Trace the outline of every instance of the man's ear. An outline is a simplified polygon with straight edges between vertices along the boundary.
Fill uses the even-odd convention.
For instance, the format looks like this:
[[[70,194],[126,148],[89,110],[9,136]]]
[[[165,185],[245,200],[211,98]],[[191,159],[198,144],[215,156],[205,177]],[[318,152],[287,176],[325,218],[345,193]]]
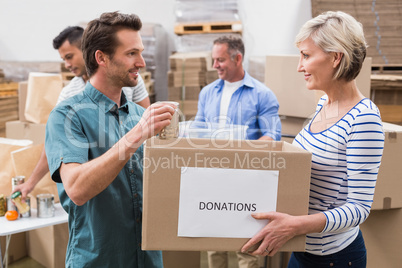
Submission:
[[[343,56],[343,53],[339,52],[334,52],[333,55],[333,68],[337,68],[338,67]]]
[[[108,59],[107,55],[100,50],[97,50],[95,53],[95,58],[98,64],[98,65],[102,66],[106,66],[105,65]]]
[[[242,55],[239,53],[238,53],[235,58],[235,61],[236,65],[242,64]]]

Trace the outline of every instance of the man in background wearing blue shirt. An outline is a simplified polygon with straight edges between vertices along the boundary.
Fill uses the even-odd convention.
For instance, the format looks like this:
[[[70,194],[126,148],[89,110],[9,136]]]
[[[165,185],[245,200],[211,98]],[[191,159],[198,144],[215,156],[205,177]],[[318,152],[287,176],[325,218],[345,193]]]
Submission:
[[[227,124],[248,125],[247,138],[251,140],[263,139],[268,140],[280,140],[281,136],[281,125],[278,113],[279,105],[276,97],[273,92],[262,83],[250,76],[244,69],[242,64],[244,56],[244,44],[240,38],[229,36],[224,36],[215,40],[212,51],[213,66],[217,71],[220,79],[213,82],[202,89],[199,96],[198,109],[196,120],[199,121],[218,123],[222,126]]]
[[[248,127],[246,139],[253,140],[280,140],[281,136],[281,125],[278,113],[279,105],[276,97],[273,92],[262,83],[251,77],[244,69],[242,64],[245,51],[243,41],[239,38],[228,36],[224,36],[215,40],[212,51],[213,66],[217,71],[220,79],[213,82],[202,89],[199,96],[198,111],[195,120],[198,121],[217,123],[223,127],[228,124],[247,125]],[[228,267],[227,252],[215,251],[209,251],[208,256],[209,268]],[[252,255],[236,252],[239,262],[239,268],[258,268],[259,266],[257,257]]]
[[[142,177],[143,141],[160,132],[162,128],[168,125],[176,107],[169,104],[154,104],[146,109],[127,100],[121,88],[127,86],[132,87],[137,85],[139,69],[146,66],[142,54],[144,49],[140,34],[142,23],[138,16],[112,12],[102,14],[99,18],[90,22],[84,32],[82,43],[83,54],[89,79],[83,91],[57,105],[50,115],[47,123],[45,149],[52,178],[57,184],[61,204],[69,215],[69,239],[66,257],[66,267],[137,267],[158,268],[163,267],[161,251],[141,251],[142,215]]]

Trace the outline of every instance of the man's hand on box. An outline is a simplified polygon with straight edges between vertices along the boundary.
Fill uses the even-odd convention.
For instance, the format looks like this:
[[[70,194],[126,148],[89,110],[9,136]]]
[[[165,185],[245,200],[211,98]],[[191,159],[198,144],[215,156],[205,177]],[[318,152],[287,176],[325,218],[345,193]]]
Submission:
[[[275,212],[268,212],[264,213],[255,213],[251,215],[258,220],[269,220],[268,224],[258,233],[245,244],[241,250],[243,252],[247,252],[253,255],[272,256],[276,254],[276,253],[285,243],[296,235],[293,227],[296,219],[296,217],[287,214]],[[253,246],[258,244],[259,242],[260,244],[257,249],[251,252],[248,252]]]

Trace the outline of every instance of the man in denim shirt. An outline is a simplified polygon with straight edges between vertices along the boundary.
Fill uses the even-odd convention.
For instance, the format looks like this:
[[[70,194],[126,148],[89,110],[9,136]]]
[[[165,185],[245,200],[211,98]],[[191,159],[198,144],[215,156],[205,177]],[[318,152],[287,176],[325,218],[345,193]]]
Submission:
[[[65,267],[162,267],[161,251],[141,251],[142,193],[142,175],[143,141],[161,131],[163,127],[169,124],[175,107],[165,104],[153,104],[146,110],[135,104],[126,100],[121,88],[125,86],[136,86],[139,69],[146,65],[142,56],[144,47],[139,33],[142,23],[138,16],[111,12],[102,15],[89,23],[84,33],[82,47],[89,80],[84,91],[60,103],[52,112],[47,123],[45,147],[52,179],[57,182],[61,203],[69,215],[69,239]]]
[[[279,105],[276,97],[272,91],[263,84],[249,75],[243,68],[242,62],[244,57],[244,44],[240,38],[223,36],[215,40],[212,52],[213,66],[217,71],[220,79],[213,82],[202,89],[199,96],[198,109],[196,120],[199,121],[218,123],[223,126],[227,124],[248,125],[247,138],[251,140],[263,139],[272,140],[280,140],[281,136],[281,125],[278,113]]]
[[[272,91],[263,84],[250,76],[243,68],[242,64],[244,56],[244,44],[240,38],[223,36],[215,40],[212,51],[213,66],[217,71],[220,79],[213,82],[202,89],[199,96],[198,111],[195,120],[198,121],[217,123],[223,127],[228,124],[244,125],[248,126],[246,139],[253,140],[281,140],[281,125],[278,113],[279,105],[276,97]],[[208,251],[208,256],[209,268],[228,267],[228,257],[227,252]],[[258,268],[259,266],[257,257],[245,253],[237,252],[240,268]]]

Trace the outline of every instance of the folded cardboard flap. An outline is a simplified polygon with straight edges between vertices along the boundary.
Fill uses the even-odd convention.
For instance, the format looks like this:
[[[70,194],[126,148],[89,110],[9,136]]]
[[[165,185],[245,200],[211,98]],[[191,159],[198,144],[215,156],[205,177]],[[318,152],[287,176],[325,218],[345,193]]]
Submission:
[[[400,194],[402,189],[402,167],[400,163],[400,154],[402,150],[402,126],[383,122],[383,127],[385,135],[384,150],[378,175],[374,197],[372,206],[372,210],[381,210],[397,208],[402,208],[402,195]]]
[[[11,152],[23,148],[28,147],[32,145],[32,141],[28,140],[18,140],[14,139],[0,138],[0,164],[1,162],[0,169],[0,193],[6,195],[10,194],[12,190],[11,178],[19,174],[16,174],[12,164]]]
[[[39,144],[43,144],[45,141],[45,136],[46,124],[37,124],[28,122],[16,121],[10,121],[6,123],[6,136],[7,138],[18,139],[27,139],[32,140],[33,144],[35,145]]]
[[[50,113],[56,104],[59,95],[62,89],[63,85],[62,78],[60,74],[43,73],[31,72],[28,79],[28,84],[24,115],[26,120],[33,123],[42,124],[46,123]]]
[[[257,141],[193,139],[185,138],[174,140],[161,140],[157,138],[152,138],[146,142],[144,152],[144,188],[143,221],[143,236],[142,249],[147,250],[212,250],[239,251],[248,239],[241,238],[177,237],[180,188],[181,167],[196,167],[279,170],[277,211],[294,215],[306,215],[308,211],[308,203],[310,184],[311,153],[284,142]],[[290,240],[282,247],[281,251],[303,251],[305,247],[305,236],[299,236]]]

